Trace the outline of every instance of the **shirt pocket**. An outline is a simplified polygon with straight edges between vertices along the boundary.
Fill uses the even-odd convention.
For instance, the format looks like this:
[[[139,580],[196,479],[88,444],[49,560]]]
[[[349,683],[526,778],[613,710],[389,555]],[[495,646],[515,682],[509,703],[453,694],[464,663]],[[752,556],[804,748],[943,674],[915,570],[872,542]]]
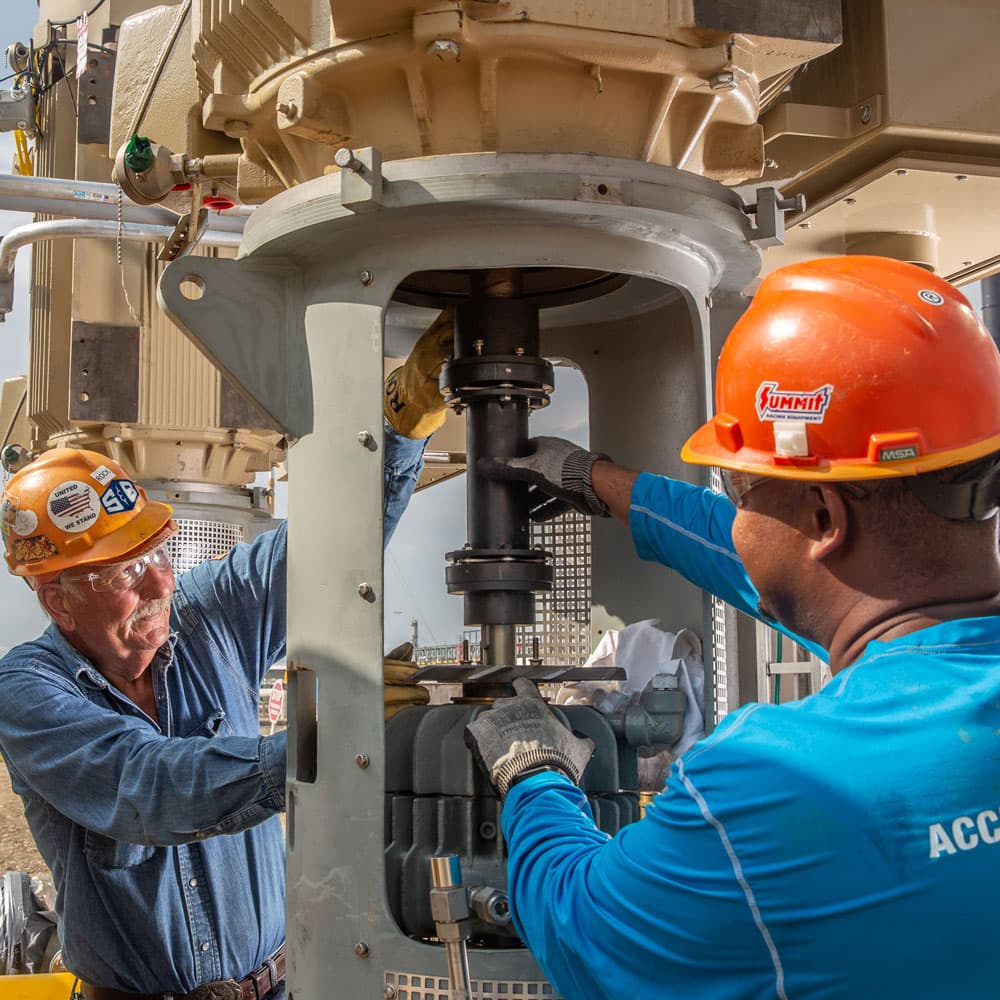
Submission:
[[[201,723],[193,724],[187,732],[181,734],[183,738],[195,737],[212,738],[219,736],[227,736],[234,735],[234,730],[226,715],[225,711],[221,708],[215,708]]]
[[[115,840],[87,829],[84,844],[84,851],[89,861],[98,868],[109,870],[134,868],[149,860],[156,851],[155,845],[138,844]]]

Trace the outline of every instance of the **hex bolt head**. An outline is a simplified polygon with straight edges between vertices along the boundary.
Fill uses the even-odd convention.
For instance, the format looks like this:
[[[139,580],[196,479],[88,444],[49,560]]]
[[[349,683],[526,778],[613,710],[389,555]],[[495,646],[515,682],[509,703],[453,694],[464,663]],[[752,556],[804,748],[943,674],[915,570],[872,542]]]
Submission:
[[[388,985],[384,988],[383,995],[384,1000],[396,1000],[397,994],[396,988],[392,985]]]
[[[358,585],[357,590],[358,593],[362,598],[367,599],[373,596],[374,591],[371,585],[367,582],[363,582]]]
[[[368,958],[370,953],[369,945],[365,942],[361,941],[354,945],[354,951],[357,957],[362,958]]]
[[[359,752],[354,759],[357,766],[361,769],[367,769],[370,763],[370,760],[367,754],[363,752]]]
[[[357,438],[360,445],[368,449],[373,443],[373,435],[367,430],[358,431]]]
[[[363,162],[357,157],[352,149],[343,147],[334,152],[334,162],[338,167],[360,173],[364,168]]]
[[[872,106],[866,103],[860,106],[859,111],[861,121],[863,124],[867,124],[871,122],[873,115]]]
[[[364,286],[368,286],[372,285],[375,279],[374,273],[369,270],[362,270],[359,275],[359,280]]]

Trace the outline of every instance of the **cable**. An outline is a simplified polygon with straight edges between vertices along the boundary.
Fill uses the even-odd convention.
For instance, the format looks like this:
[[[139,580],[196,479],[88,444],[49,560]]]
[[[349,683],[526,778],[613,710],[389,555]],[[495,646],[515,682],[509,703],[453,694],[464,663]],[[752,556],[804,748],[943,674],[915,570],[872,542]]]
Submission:
[[[56,27],[65,27],[75,23],[80,20],[80,16],[64,20],[48,20],[48,25]],[[105,0],[98,0],[98,2],[89,10],[86,13],[89,18],[92,15],[103,6]]]

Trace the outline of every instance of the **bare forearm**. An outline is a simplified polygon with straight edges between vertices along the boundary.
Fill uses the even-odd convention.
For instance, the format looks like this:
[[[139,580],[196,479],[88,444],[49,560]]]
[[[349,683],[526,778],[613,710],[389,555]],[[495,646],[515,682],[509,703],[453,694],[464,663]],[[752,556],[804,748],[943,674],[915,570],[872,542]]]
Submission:
[[[591,472],[594,492],[608,506],[611,516],[628,524],[631,495],[634,484],[640,473],[618,465],[608,460],[601,460],[594,463]]]

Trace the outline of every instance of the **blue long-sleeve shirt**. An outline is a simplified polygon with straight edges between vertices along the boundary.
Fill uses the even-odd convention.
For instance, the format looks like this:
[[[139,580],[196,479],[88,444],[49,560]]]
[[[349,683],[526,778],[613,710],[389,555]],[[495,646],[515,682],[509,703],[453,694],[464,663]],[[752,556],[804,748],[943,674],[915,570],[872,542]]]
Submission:
[[[808,699],[780,706],[750,705],[733,714],[675,764],[665,791],[647,808],[646,817],[609,840],[594,827],[584,796],[568,780],[553,774],[530,777],[513,788],[503,807],[502,825],[509,852],[509,889],[516,926],[556,987],[569,1000],[647,996],[744,1000],[751,998],[927,998],[988,996],[996,990],[995,908],[1000,879],[1000,617],[951,621],[890,642],[872,642],[863,657]]]
[[[641,473],[634,484],[630,504],[630,526],[637,553],[643,559],[658,562],[673,569],[702,589],[719,597],[737,609],[759,620],[763,620],[759,610],[759,595],[748,577],[732,542],[732,526],[737,510],[727,497],[707,489],[661,476]],[[768,624],[807,649],[825,662],[829,658],[826,650],[769,619]]]
[[[1000,617],[952,621],[888,642],[872,642],[858,661],[809,699],[779,706],[745,705],[676,762],[664,792],[648,807],[645,818],[610,839],[596,829],[582,793],[555,773],[534,776],[513,787],[505,802],[501,822],[509,853],[508,880],[515,925],[558,990],[570,1000],[651,996],[662,998],[929,998],[989,995],[995,978],[994,907],[1000,880]],[[693,488],[644,475],[632,494],[632,528],[639,554],[663,560],[751,614],[757,598],[731,554],[732,504]]]
[[[66,965],[87,982],[128,992],[185,992],[214,979],[244,977],[276,949],[284,939],[284,838],[278,813],[284,809],[286,735],[259,736],[258,690],[267,668],[284,655],[286,635],[286,529],[282,526],[178,577],[172,604],[170,638],[150,665],[159,718],[156,723],[114,687],[51,625],[39,639],[16,647],[0,663],[0,744],[15,792],[22,796],[29,826],[54,879]],[[385,535],[389,538],[416,483],[425,444],[386,433]]]

